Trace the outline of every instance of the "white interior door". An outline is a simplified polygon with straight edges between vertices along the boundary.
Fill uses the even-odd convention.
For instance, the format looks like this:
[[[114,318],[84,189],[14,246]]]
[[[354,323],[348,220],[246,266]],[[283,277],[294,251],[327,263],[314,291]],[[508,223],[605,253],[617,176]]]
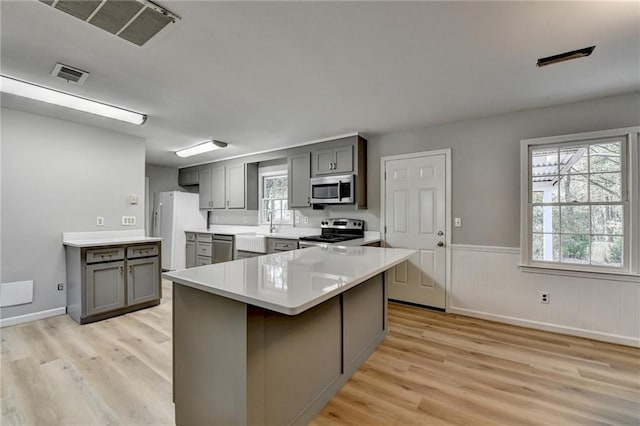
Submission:
[[[386,278],[389,298],[439,308],[445,308],[446,254],[446,183],[447,175],[445,154],[430,155],[426,154],[408,158],[384,160],[385,182],[385,198],[384,239],[387,247],[397,247],[419,250],[409,260],[389,270]]]

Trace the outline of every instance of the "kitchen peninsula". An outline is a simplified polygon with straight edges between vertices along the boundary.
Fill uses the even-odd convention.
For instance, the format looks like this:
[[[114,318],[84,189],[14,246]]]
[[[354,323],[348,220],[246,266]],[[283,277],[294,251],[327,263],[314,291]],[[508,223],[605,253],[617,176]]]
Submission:
[[[173,304],[174,396],[177,424],[307,424],[362,364],[382,341],[387,333],[387,301],[384,280],[384,271],[408,259],[413,250],[364,247],[326,246],[293,251],[210,265],[168,273],[163,276],[173,281]]]

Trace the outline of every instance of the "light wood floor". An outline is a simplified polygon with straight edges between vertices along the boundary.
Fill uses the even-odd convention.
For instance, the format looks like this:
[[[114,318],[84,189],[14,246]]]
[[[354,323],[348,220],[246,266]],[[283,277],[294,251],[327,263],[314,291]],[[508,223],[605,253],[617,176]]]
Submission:
[[[631,348],[424,310],[392,303],[389,309],[390,331],[386,340],[313,422],[314,426],[343,424],[364,425],[393,424],[465,424],[537,425],[640,424],[640,350]],[[160,306],[93,324],[79,326],[66,315],[2,329],[1,381],[0,392],[2,412],[0,425],[174,425],[171,391],[171,284],[164,282],[164,300]]]

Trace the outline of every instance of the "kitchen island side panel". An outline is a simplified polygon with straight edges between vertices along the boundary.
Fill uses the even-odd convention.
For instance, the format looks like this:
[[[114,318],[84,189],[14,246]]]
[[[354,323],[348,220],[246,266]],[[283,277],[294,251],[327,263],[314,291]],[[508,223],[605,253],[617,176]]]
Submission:
[[[342,293],[298,315],[287,315],[235,301],[186,286],[174,283],[174,357],[176,420],[177,425],[198,424],[305,425],[314,418],[366,360],[386,336],[386,297],[383,272]]]
[[[173,302],[174,328],[173,332],[174,356],[174,398],[176,409],[176,425],[216,424],[241,425],[247,424],[246,409],[247,379],[247,305],[243,303],[174,283]]]
[[[250,328],[248,350],[248,375],[250,384],[248,391],[249,424],[268,425],[284,425],[293,424],[300,415],[342,375],[342,318],[340,297],[335,297],[294,317],[255,307],[249,307]]]

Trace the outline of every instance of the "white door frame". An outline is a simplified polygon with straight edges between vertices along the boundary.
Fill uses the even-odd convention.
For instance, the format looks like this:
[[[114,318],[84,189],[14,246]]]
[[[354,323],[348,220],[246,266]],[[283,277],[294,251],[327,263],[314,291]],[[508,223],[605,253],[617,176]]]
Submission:
[[[388,161],[406,159],[429,156],[445,155],[446,182],[445,185],[445,215],[446,219],[445,234],[446,238],[445,253],[446,258],[445,275],[445,311],[449,311],[450,307],[451,281],[451,247],[452,243],[451,238],[451,204],[451,148],[444,149],[405,154],[382,156],[380,159],[380,228],[382,244],[384,248],[386,239],[385,220],[386,191],[385,174],[386,169],[385,164]]]

